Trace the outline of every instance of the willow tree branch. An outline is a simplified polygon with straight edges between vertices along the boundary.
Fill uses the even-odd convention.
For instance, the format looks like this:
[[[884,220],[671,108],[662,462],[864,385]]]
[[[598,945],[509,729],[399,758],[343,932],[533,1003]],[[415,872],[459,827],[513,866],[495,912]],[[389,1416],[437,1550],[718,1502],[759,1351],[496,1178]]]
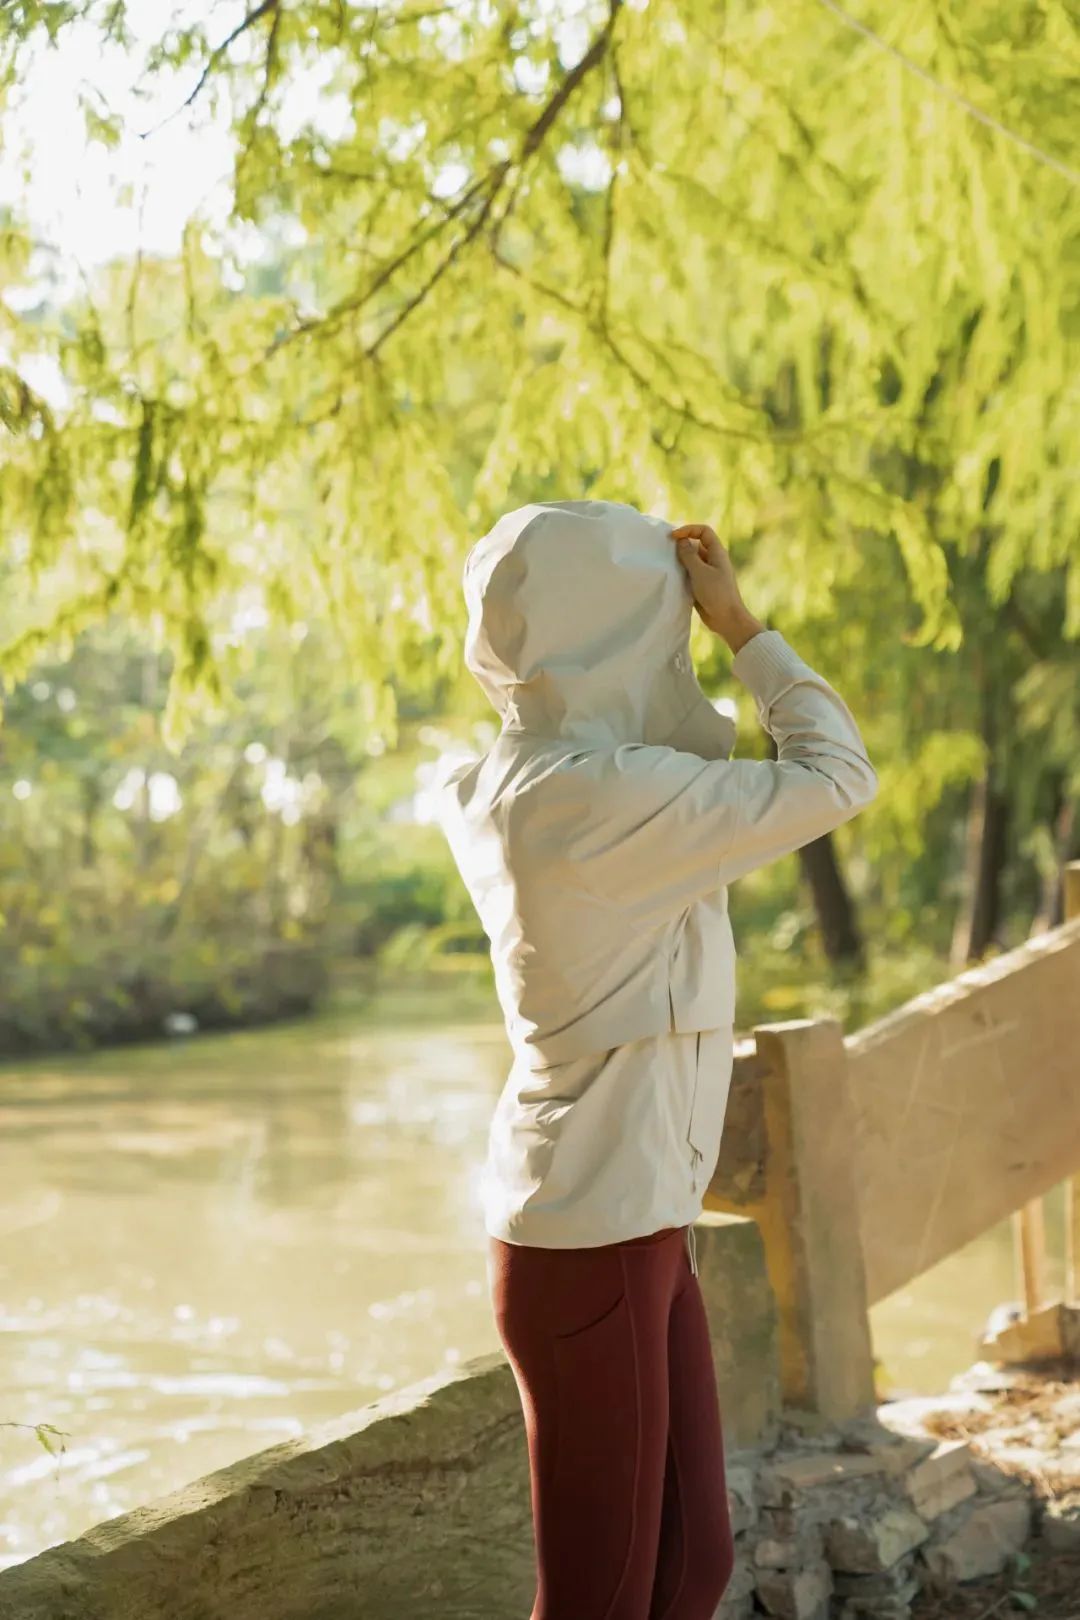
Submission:
[[[261,0],[260,4],[243,18],[232,31],[211,53],[192,91],[178,107],[151,129],[137,133],[139,139],[145,139],[158,131],[192,104],[198,97],[221,58],[235,40],[245,33],[269,12],[278,13],[279,0]]]
[[[361,310],[388,281],[479,194],[483,198],[479,210],[462,234],[453,241],[430,274],[365,351],[366,358],[374,360],[385,343],[420,306],[492,219],[494,238],[512,209],[527,162],[539,149],[571,97],[606,54],[623,0],[611,0],[607,21],[579,62],[570,70],[526,133],[515,161],[504,159],[474,183],[446,216],[404,248],[365,289],[342,302],[325,316],[306,322],[274,340],[263,359],[297,337],[315,332],[326,336],[347,316]],[[495,216],[495,205],[505,188],[508,175],[516,171],[503,212]]]

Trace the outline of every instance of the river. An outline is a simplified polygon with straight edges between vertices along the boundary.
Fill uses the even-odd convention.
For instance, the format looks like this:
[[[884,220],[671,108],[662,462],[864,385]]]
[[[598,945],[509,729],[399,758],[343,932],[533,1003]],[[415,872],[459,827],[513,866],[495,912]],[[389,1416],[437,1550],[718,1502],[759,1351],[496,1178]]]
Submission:
[[[488,1120],[508,1066],[508,1048],[490,1003],[446,993],[382,993],[366,1006],[261,1030],[0,1067],[0,1419],[7,1424],[49,1422],[66,1432],[64,1454],[51,1458],[26,1428],[0,1427],[0,1568],[200,1476],[462,1359],[500,1348],[489,1314],[479,1184]],[[890,1389],[933,1393],[974,1358],[975,1335],[993,1305],[1014,1296],[1011,1228],[1006,1222],[872,1310],[872,1332]],[[1060,1188],[1047,1200],[1052,1286],[1062,1285]]]

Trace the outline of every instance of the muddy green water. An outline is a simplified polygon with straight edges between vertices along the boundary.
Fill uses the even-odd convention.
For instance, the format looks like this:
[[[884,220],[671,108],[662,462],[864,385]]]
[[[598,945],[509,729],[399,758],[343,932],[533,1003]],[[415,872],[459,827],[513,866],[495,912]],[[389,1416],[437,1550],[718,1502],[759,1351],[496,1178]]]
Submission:
[[[499,1347],[488,1306],[478,1182],[490,1113],[508,1068],[508,1049],[491,1000],[446,991],[381,995],[367,1006],[291,1026],[0,1067],[0,1421],[53,1423],[67,1432],[65,1454],[51,1459],[26,1429],[0,1427],[0,1567],[14,1564],[111,1516],[451,1363]],[[875,1349],[896,1389],[932,1392],[973,1359],[975,1335],[993,1305],[1014,1296],[1011,1232],[1005,1223],[872,1311]],[[1052,1285],[1061,1284],[1060,1195],[1048,1199]]]

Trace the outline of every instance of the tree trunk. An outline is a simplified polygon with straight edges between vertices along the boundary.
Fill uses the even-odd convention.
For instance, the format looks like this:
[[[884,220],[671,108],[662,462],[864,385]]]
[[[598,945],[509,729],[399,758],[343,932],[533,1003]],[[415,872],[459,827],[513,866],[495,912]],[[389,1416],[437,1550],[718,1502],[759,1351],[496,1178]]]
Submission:
[[[852,900],[836,856],[835,846],[831,834],[825,834],[799,849],[800,867],[811,891],[826,956],[831,964],[862,966],[864,961],[864,948]]]
[[[950,955],[954,971],[981,958],[996,938],[1001,922],[1001,877],[1006,863],[1009,810],[1006,780],[997,744],[1009,717],[1008,695],[997,666],[984,658],[981,647],[975,650],[974,672],[981,700],[981,733],[986,746],[986,765],[983,777],[972,789],[966,832],[966,876],[964,896],[956,919]]]
[[[969,959],[979,959],[996,939],[1001,920],[1001,875],[1005,865],[1007,851],[1008,801],[995,780],[995,774],[992,769],[985,788],[983,821],[976,886],[974,891],[968,952]]]
[[[864,963],[864,946],[852,899],[836,856],[835,845],[831,834],[825,834],[798,850],[801,871],[810,889],[827,960],[834,965],[862,967]],[[767,751],[773,760],[779,757],[775,740],[770,734],[767,739]]]
[[[83,778],[80,791],[82,812],[81,833],[81,864],[84,869],[90,869],[96,864],[95,831],[95,822],[101,799],[101,787],[98,777],[89,775]]]
[[[1007,797],[997,783],[994,763],[992,759],[986,773],[973,789],[967,824],[967,876],[966,893],[956,920],[950,957],[955,970],[980,959],[996,938],[1001,919],[1000,881],[1006,858],[1008,815]]]
[[[1030,938],[1059,925],[1064,921],[1064,894],[1063,865],[1080,852],[1080,820],[1077,816],[1075,802],[1065,797],[1063,780],[1059,777],[1055,784],[1055,806],[1052,823],[1054,862],[1043,883],[1040,903],[1029,932]]]

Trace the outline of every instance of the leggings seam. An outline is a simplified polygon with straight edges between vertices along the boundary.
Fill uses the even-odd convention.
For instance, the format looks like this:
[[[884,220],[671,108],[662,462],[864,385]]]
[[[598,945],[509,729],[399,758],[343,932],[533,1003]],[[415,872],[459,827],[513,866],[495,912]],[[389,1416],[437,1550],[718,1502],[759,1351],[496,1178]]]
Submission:
[[[669,1442],[675,1474],[678,1497],[682,1548],[682,1557],[678,1581],[670,1601],[656,1620],[669,1620],[673,1614],[674,1606],[683,1594],[689,1562],[688,1550],[686,1501],[676,1447],[671,1438],[671,1427],[669,1418]],[[672,1382],[669,1368],[669,1389]]]
[[[640,1369],[635,1319],[632,1304],[629,1313],[631,1343],[634,1367],[634,1390],[635,1408],[634,1441],[635,1451],[629,1534],[623,1567],[611,1601],[604,1612],[603,1620],[610,1620],[614,1606],[621,1596],[634,1551],[637,1526],[637,1514],[640,1486],[641,1460],[641,1402]],[[624,1253],[619,1249],[620,1267],[622,1271],[624,1287],[629,1295],[629,1286]]]

